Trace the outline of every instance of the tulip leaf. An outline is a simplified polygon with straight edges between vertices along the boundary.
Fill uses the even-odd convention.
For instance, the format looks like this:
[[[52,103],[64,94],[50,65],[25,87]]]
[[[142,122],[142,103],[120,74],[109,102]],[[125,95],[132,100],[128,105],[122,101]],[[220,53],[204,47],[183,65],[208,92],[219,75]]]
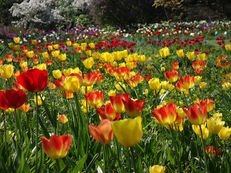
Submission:
[[[72,172],[73,173],[78,173],[82,171],[84,167],[84,165],[87,159],[87,154],[86,154],[78,161],[77,161],[76,165]]]

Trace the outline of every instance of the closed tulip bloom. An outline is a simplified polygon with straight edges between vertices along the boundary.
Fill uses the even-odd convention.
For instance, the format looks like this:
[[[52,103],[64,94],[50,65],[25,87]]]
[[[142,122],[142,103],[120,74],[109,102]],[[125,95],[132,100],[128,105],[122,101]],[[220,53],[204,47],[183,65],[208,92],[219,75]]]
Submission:
[[[57,117],[58,122],[63,123],[61,124],[66,124],[68,121],[68,119],[66,115],[64,114],[59,114]]]
[[[192,61],[193,60],[195,56],[195,52],[194,51],[192,52],[187,52],[186,56],[187,56],[188,59]]]
[[[131,117],[141,116],[141,115],[145,102],[144,100],[134,100],[130,98],[126,100],[123,100],[123,102],[125,106],[126,113]]]
[[[97,73],[92,73],[94,72],[90,73],[84,74],[81,82],[83,83],[80,83],[84,86],[88,86],[95,85],[93,84],[97,81],[98,75]]]
[[[116,138],[120,144],[126,147],[130,147],[135,145],[139,143],[141,139],[143,134],[142,125],[142,120],[141,116],[139,116],[133,119],[128,119],[120,120],[112,122],[112,126],[113,132]]]
[[[227,44],[224,46],[226,51],[231,51],[231,44]]]
[[[157,122],[168,128],[172,128],[171,126],[173,125],[176,120],[177,116],[177,112],[176,105],[173,103],[169,103],[165,105],[158,108],[155,108],[152,113],[153,117],[157,120]]]
[[[218,134],[219,138],[223,140],[228,140],[231,134],[231,128],[227,127],[222,127]]]
[[[205,61],[206,59],[206,54],[204,53],[197,55],[197,60],[200,61]]]
[[[121,116],[119,115],[121,114],[116,113],[114,109],[113,108],[112,104],[109,102],[104,105],[96,109],[96,111],[100,116],[102,119],[107,119],[112,121]]]
[[[125,101],[129,99],[131,97],[127,94],[126,93],[122,94],[118,94],[114,96],[110,96],[110,101],[112,105],[114,110],[118,113],[126,112],[125,111],[125,107],[123,101]]]
[[[47,70],[32,69],[25,72],[22,72],[17,78],[17,82],[24,88],[28,91],[31,92],[39,92],[43,91],[46,87],[48,83],[48,74]]]
[[[70,77],[66,77],[63,82],[63,88],[64,90],[69,92],[73,92],[73,93],[79,90],[80,88],[80,81],[78,77],[76,76],[68,76]]]
[[[60,79],[62,76],[62,72],[59,70],[54,70],[53,69],[52,74],[55,79]]]
[[[170,51],[168,47],[165,47],[159,50],[159,52],[161,57],[164,58],[168,57],[170,55]]]
[[[28,58],[32,58],[36,55],[35,54],[33,50],[32,51],[28,51],[26,54]]]
[[[208,128],[210,133],[213,134],[218,134],[221,129],[225,124],[225,121],[222,121],[222,115],[221,113],[217,113],[212,116],[213,117],[208,118],[207,123]]]
[[[1,66],[0,67],[0,77],[2,77],[6,79],[7,79],[11,78],[14,73],[14,66],[10,64],[5,64]]]
[[[184,56],[184,50],[182,49],[178,50],[177,49],[176,53],[178,57],[183,58]]]
[[[61,135],[63,136],[52,135],[49,139],[45,137],[41,137],[43,149],[45,153],[46,153],[48,157],[56,159],[60,158],[64,158],[67,154],[70,148],[72,140],[72,137],[69,135]]]
[[[102,106],[103,105],[104,97],[104,93],[101,91],[93,91],[88,93],[87,94],[86,92],[85,97],[89,105],[90,106],[94,108],[97,108]]]
[[[210,111],[214,110],[215,106],[215,104],[213,100],[211,99],[207,99],[203,100],[199,100],[194,103],[201,104],[206,104],[207,106],[207,112],[212,112]]]
[[[184,109],[184,110],[186,114],[189,119],[189,120],[192,124],[199,125],[204,124],[207,118],[207,107],[206,103],[202,102],[199,104],[192,105],[189,109]]]
[[[205,124],[200,124],[202,125],[192,125],[192,128],[196,135],[203,139],[207,139],[209,136],[209,131]]]
[[[94,60],[91,56],[90,58],[88,58],[83,61],[83,65],[86,67],[84,68],[91,69],[94,64]]]
[[[93,138],[97,141],[103,144],[107,144],[110,143],[113,139],[113,134],[111,122],[110,120],[105,119],[96,127],[93,125],[89,125],[89,131]]]
[[[171,68],[174,70],[178,70],[179,68],[179,62],[177,61],[171,63]]]
[[[13,40],[15,44],[19,44],[20,42],[20,37],[14,37]]]
[[[194,70],[197,74],[201,74],[206,66],[207,62],[203,61],[196,61],[192,63],[192,66]]]
[[[155,165],[149,168],[149,173],[165,173],[166,169],[164,166],[160,165]]]
[[[150,89],[154,90],[155,94],[156,93],[160,90],[161,87],[161,84],[159,78],[153,78],[148,81],[148,82]]]
[[[178,71],[174,70],[170,71],[168,71],[164,72],[164,75],[166,79],[170,82],[176,82],[178,79]]]

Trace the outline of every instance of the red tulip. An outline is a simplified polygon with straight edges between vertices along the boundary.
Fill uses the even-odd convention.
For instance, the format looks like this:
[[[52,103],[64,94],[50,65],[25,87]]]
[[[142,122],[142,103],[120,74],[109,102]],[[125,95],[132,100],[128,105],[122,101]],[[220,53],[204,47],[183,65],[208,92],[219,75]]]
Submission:
[[[25,72],[22,72],[17,78],[18,83],[24,88],[28,91],[31,92],[39,92],[43,91],[46,87],[48,83],[48,72],[46,70],[32,69]]]
[[[188,117],[190,122],[195,125],[200,125],[204,123],[205,123],[205,122],[207,118],[207,103],[205,102],[200,102],[192,106],[189,109],[185,109],[184,107],[184,112],[186,113]]]
[[[42,144],[44,151],[48,156],[48,157],[53,158],[62,158],[66,156],[69,150],[71,145],[72,137],[69,135],[65,135],[59,136],[53,135],[49,138],[51,139],[47,139],[47,138],[43,136],[41,139],[42,140]]]
[[[128,115],[132,117],[140,116],[144,106],[145,102],[144,100],[134,100],[130,98],[126,100],[123,100],[124,106],[125,104],[125,109]]]
[[[92,91],[94,92],[90,92],[86,94],[85,93],[85,97],[88,102],[89,106],[95,107],[98,108],[96,107],[101,107],[103,104],[104,97],[104,93],[101,91]]]
[[[119,118],[120,116],[120,114],[115,112],[111,103],[109,102],[107,103],[103,106],[100,106],[102,107],[96,109],[97,113],[99,114],[102,119],[107,119],[112,121]]]
[[[8,107],[12,108],[16,108],[15,109],[19,107],[24,104],[27,100],[27,97],[24,91],[23,90],[19,90],[9,89],[5,91],[5,97],[7,98],[8,106]]]
[[[114,110],[118,113],[126,112],[125,111],[125,107],[123,101],[127,101],[130,97],[128,94],[124,93],[125,94],[118,94],[115,96],[110,96],[110,100],[112,104]]]
[[[7,109],[9,108],[8,103],[8,101],[4,91],[0,91],[0,109],[4,109],[2,110]]]
[[[178,71],[174,70],[170,71],[168,71],[164,72],[164,75],[166,79],[170,82],[176,82],[178,79]]]

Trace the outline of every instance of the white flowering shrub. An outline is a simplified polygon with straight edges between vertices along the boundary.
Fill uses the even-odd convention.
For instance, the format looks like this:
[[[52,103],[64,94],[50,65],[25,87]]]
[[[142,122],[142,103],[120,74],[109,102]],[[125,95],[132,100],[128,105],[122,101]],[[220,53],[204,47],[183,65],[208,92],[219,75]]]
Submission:
[[[19,3],[14,3],[10,10],[9,10],[13,17],[17,19],[15,22],[18,25],[25,27],[34,26],[39,27],[54,26],[58,24],[66,24],[71,21],[70,19],[71,15],[75,15],[74,11],[75,12],[82,9],[86,6],[87,6],[90,0],[24,0],[23,2]]]

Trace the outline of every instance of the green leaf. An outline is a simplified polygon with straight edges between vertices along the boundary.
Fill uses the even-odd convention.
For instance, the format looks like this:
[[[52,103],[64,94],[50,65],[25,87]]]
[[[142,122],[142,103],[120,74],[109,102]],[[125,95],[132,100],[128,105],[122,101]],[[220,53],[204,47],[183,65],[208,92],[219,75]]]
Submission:
[[[87,154],[85,154],[76,164],[75,168],[73,169],[72,173],[78,173],[82,171],[84,167],[84,165],[87,159]]]

